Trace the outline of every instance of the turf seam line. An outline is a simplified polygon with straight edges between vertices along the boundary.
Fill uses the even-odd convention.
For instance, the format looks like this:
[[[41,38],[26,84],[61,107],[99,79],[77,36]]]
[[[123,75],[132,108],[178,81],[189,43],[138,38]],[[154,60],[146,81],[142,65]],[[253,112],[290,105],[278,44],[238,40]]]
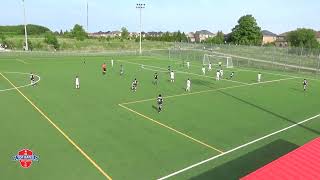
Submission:
[[[225,87],[224,88],[212,89],[200,91],[188,93],[177,94],[177,95],[166,96],[163,98],[172,98],[177,97],[190,95],[199,94],[210,92],[215,92],[215,91],[231,89],[243,87],[254,86],[252,85],[266,84],[276,82],[288,80],[295,79],[299,78],[297,77],[289,77],[291,78],[286,78],[274,80],[266,81],[258,83],[253,83],[245,85],[240,85]],[[128,102],[120,103],[123,105],[133,104],[138,103],[150,101],[154,100],[154,98],[150,98],[148,99],[140,100]]]
[[[194,73],[188,72],[177,70],[175,71],[179,73],[194,75],[197,76],[204,77],[212,79],[215,79],[215,77],[208,76]],[[155,66],[147,65],[137,63],[121,60],[118,61],[122,62],[129,63],[129,64],[142,65],[151,67],[160,69],[167,70],[166,68],[159,67]],[[246,83],[238,81],[229,80],[225,79],[221,79],[221,80],[228,81],[241,84],[246,84],[246,85],[249,83]]]
[[[112,180],[111,176],[108,175],[93,159],[88,155],[63,131],[46,115],[45,115],[43,111],[39,108],[26,96],[5,76],[1,73],[0,74],[0,75],[12,85],[20,94],[21,95],[33,106],[33,108],[37,110],[49,123],[63,135],[65,139],[69,141],[85,158],[103,175],[109,180]]]
[[[221,150],[213,147],[212,146],[205,143],[186,134],[171,127],[162,123],[151,118],[136,111],[123,105],[124,104],[119,104],[119,106],[125,109],[138,115],[155,123],[170,130],[187,138],[202,145],[215,151],[221,153],[219,154],[225,153]]]
[[[162,180],[167,179],[181,173],[186,171],[190,169],[198,166],[220,157],[226,155],[235,151],[241,149],[245,147],[272,136],[297,126],[299,126],[299,125],[320,117],[320,113],[316,115],[311,117],[294,124],[287,127],[261,137],[252,141],[246,143],[234,148],[223,153],[212,157],[194,164],[189,166],[185,168],[172,173],[166,176],[159,178],[158,179],[158,180]]]
[[[17,61],[24,64],[30,64],[25,61],[20,59],[16,59],[16,61]]]

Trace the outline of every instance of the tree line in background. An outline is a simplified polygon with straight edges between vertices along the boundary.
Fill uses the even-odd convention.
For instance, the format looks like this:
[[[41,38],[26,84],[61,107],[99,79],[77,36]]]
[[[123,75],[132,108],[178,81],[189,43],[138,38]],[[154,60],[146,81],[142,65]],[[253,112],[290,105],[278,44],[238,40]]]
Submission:
[[[207,39],[202,43],[220,44],[229,43],[239,45],[248,45],[261,46],[262,42],[262,34],[261,29],[258,25],[255,18],[251,15],[246,15],[241,17],[240,18],[237,24],[229,35],[224,35],[222,31],[217,32],[216,36]],[[69,31],[52,32],[49,28],[42,26],[31,24],[27,26],[28,35],[35,35],[44,37],[44,42],[56,49],[60,49],[60,45],[57,36],[65,38],[71,38],[82,41],[90,37],[81,25],[77,24]],[[290,44],[288,45],[294,47],[315,48],[320,48],[320,45],[317,39],[315,30],[302,28],[287,33],[285,40]],[[190,41],[184,32],[178,31],[173,33],[167,32],[163,33],[147,34],[142,39],[153,41],[174,42],[188,42]],[[13,43],[6,38],[17,35],[24,35],[24,25],[18,25],[16,26],[0,26],[0,43],[5,45],[9,48],[15,48]],[[127,28],[123,27],[121,30],[121,37],[113,37],[121,40],[121,41],[134,38],[137,42],[140,40],[138,36],[129,36],[130,34]],[[110,37],[100,37],[109,40],[113,39]],[[32,43],[28,41],[29,47],[32,47]],[[275,45],[272,43],[268,45]]]
[[[181,31],[176,31],[178,32],[172,32],[174,33],[167,32],[157,35],[148,35],[144,38],[147,40],[156,41],[173,42],[188,42],[188,38],[184,32],[181,33]]]

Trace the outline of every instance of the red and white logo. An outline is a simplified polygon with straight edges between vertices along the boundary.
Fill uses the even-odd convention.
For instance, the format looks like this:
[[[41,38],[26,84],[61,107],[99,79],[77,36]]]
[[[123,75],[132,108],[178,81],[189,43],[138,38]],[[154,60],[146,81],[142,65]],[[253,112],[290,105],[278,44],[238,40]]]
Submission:
[[[19,151],[13,158],[15,161],[19,161],[21,166],[21,167],[25,168],[29,168],[31,165],[33,161],[38,161],[39,159],[39,157],[34,154],[33,151],[32,151],[28,149],[23,149]]]

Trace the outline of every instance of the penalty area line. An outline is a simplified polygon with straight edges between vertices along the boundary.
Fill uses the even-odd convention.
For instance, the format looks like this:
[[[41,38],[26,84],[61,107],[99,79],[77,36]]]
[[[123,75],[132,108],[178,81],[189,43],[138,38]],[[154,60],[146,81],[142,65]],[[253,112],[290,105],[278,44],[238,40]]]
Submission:
[[[273,80],[267,81],[263,81],[259,83],[258,82],[249,84],[239,85],[225,87],[221,88],[213,89],[206,90],[193,92],[189,93],[185,93],[168,96],[163,97],[165,98],[171,98],[183,96],[187,96],[192,95],[205,93],[218,91],[223,90],[233,89],[242,87],[246,87],[250,86],[266,84],[276,82],[288,80],[295,79],[297,79],[297,77],[292,77],[290,78],[286,78]],[[155,98],[148,98],[150,99],[139,100],[128,102],[120,103],[123,105],[133,104],[138,103],[150,101],[155,100]]]
[[[94,167],[107,179],[110,180],[112,180],[111,176],[108,175],[93,159],[83,150],[71,139],[68,135],[51,120],[43,111],[39,108],[25,95],[4,75],[1,72],[0,74],[5,80],[9,82],[9,83],[21,96],[31,104],[33,108],[39,112],[56,130],[58,130],[59,133],[63,135],[65,139],[79,151]]]
[[[216,148],[201,141],[192,137],[191,136],[186,134],[171,127],[153,119],[136,111],[125,106],[121,104],[119,104],[119,106],[131,112],[153,122],[174,132],[177,134],[181,135],[187,138],[192,141],[202,145],[215,151],[221,153],[219,154],[224,153],[222,150]]]
[[[158,180],[162,180],[167,179],[174,176],[186,171],[203,164],[218,158],[222,156],[226,155],[233,152],[248,146],[257,142],[263,140],[267,138],[275,135],[282,132],[287,131],[287,130],[300,125],[307,122],[317,118],[320,117],[320,113],[316,115],[311,117],[292,125],[274,132],[249,142],[234,148],[225,152],[207,159],[194,164],[189,166],[185,168],[172,173],[166,176],[159,178],[158,179]]]

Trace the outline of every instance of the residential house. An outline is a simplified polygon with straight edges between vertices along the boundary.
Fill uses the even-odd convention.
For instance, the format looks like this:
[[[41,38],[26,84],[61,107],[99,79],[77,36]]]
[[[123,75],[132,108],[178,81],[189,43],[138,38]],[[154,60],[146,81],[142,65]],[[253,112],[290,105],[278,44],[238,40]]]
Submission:
[[[200,31],[196,31],[195,34],[195,40],[198,42],[202,42],[208,39],[208,38],[215,37],[215,34],[207,30],[202,30]]]
[[[277,39],[277,34],[271,32],[267,30],[263,30],[262,33],[263,37],[262,41],[262,45],[270,43],[274,43]]]
[[[187,35],[188,41],[192,43],[193,43],[197,40],[195,38],[195,33],[191,32],[190,31]]]
[[[288,43],[287,38],[286,38],[289,32],[284,32],[286,33],[279,34],[277,37],[276,42],[275,40],[275,45],[279,47],[288,47]]]

